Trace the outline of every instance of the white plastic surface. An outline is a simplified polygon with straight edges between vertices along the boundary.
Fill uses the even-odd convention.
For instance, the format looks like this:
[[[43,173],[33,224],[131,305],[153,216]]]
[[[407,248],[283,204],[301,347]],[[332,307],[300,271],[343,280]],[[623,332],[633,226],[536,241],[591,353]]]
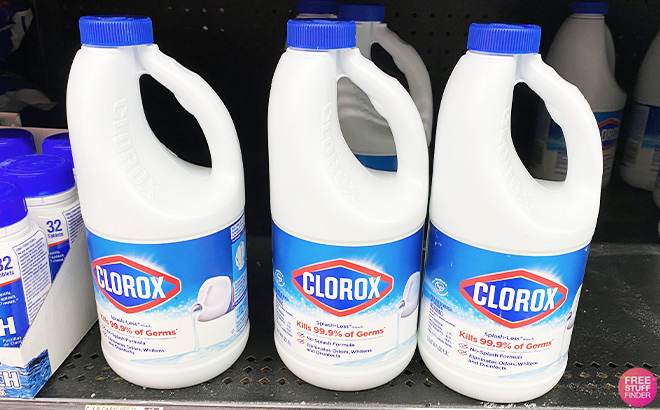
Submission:
[[[660,107],[660,31],[655,37],[646,54],[640,68],[634,93],[634,102],[640,104],[656,107]],[[642,150],[637,146],[634,162],[623,160],[620,170],[622,178],[628,183],[636,187],[648,190],[653,190],[658,170],[658,166],[652,166],[654,159],[654,152],[651,150]],[[633,149],[630,145],[635,143],[629,138],[626,144],[626,150]],[[628,124],[629,128],[635,124]]]
[[[459,61],[446,86],[438,118],[430,209],[430,220],[438,229],[458,241],[487,250],[522,255],[554,255],[577,250],[589,243],[594,232],[599,206],[602,165],[601,145],[597,124],[588,104],[577,88],[565,81],[536,54],[512,56],[468,51]],[[510,135],[510,114],[514,84],[522,80],[543,99],[552,117],[563,128],[570,160],[566,182],[542,185],[531,177],[517,155]],[[532,399],[550,390],[561,376],[564,366],[557,371],[537,379],[507,382],[454,367],[427,346],[426,338],[420,325],[419,346],[424,362],[440,381],[461,393],[484,401],[515,402]]]
[[[554,68],[561,77],[577,87],[587,100],[593,112],[611,112],[623,109],[626,99],[626,94],[618,85],[614,76],[614,53],[612,36],[605,22],[603,15],[587,14],[573,14],[567,18],[558,31],[552,43],[546,60],[548,64]],[[553,175],[556,162],[551,152],[545,150],[542,162],[533,167],[532,171],[535,177],[545,179],[556,179]],[[548,130],[546,126],[539,129],[536,136],[537,144],[541,144]],[[539,123],[544,124],[548,121],[547,113],[542,110]],[[609,174],[605,173],[603,181],[604,186],[609,180]]]
[[[230,116],[221,100],[204,80],[159,51],[155,44],[130,47],[97,47],[83,46],[76,56],[70,74],[67,93],[67,109],[69,129],[83,218],[89,230],[110,240],[133,243],[162,243],[188,240],[205,236],[225,228],[241,216],[245,204],[242,160],[236,132]],[[196,118],[207,140],[212,160],[212,168],[196,166],[180,159],[157,140],[147,123],[141,102],[139,76],[149,74],[174,94],[181,105]],[[248,335],[248,329],[211,361],[204,358],[189,362],[186,366],[172,366],[136,365],[114,357],[112,352],[104,350],[105,357],[116,372],[128,381],[152,388],[170,388],[187,386],[204,381],[222,372],[236,360],[244,348]]]
[[[406,237],[419,229],[425,221],[428,195],[428,157],[424,129],[417,110],[409,95],[397,80],[384,74],[371,62],[362,56],[357,48],[328,51],[311,51],[289,48],[280,60],[273,79],[269,104],[268,121],[271,211],[274,222],[289,233],[306,240],[332,245],[363,246],[390,242]],[[375,176],[360,164],[348,147],[341,132],[337,112],[337,79],[345,75],[368,95],[374,105],[390,124],[398,153],[398,170],[393,178],[386,180]],[[359,390],[374,387],[389,381],[403,370],[414,353],[414,342],[409,349],[385,364],[361,367],[359,371],[312,363],[295,356],[278,345],[278,352],[289,369],[307,382],[326,388],[341,390]]]
[[[404,74],[409,87],[411,97],[419,111],[426,135],[427,145],[430,144],[433,115],[433,102],[431,84],[428,72],[421,58],[414,48],[402,40],[383,23],[377,22],[358,22],[356,24],[356,37],[357,45],[362,55],[371,60],[371,49],[374,43],[381,45],[386,52],[390,54],[397,68]],[[366,94],[348,78],[344,78],[339,81],[338,92],[339,116],[342,130],[349,146],[354,153],[359,155],[380,156],[393,156],[397,154],[392,133],[385,118],[374,108]]]

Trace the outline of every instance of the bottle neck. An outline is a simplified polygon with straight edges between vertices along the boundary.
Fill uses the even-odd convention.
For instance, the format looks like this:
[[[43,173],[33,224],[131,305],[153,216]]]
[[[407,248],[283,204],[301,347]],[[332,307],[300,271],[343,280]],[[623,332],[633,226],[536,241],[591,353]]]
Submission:
[[[65,191],[51,195],[35,197],[26,197],[26,203],[28,207],[46,205],[50,205],[59,203],[67,201],[72,199],[77,196],[77,188],[74,186],[69,189]]]

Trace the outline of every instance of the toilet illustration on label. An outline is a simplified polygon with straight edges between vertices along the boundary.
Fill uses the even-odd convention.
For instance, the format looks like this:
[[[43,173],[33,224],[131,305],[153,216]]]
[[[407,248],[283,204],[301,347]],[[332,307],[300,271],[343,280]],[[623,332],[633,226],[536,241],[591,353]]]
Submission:
[[[562,356],[568,353],[569,346],[574,325],[579,301],[582,287],[582,284],[578,289],[575,296],[571,309],[566,318],[566,330],[565,330],[562,342]]]
[[[217,276],[207,279],[202,285],[198,293],[197,302],[191,307],[195,344],[195,351],[199,350],[199,341],[197,325],[198,322],[207,322],[221,317],[230,312],[233,306],[233,291],[232,282],[230,278],[226,276]]]
[[[418,306],[420,291],[420,282],[421,274],[419,271],[412,274],[409,278],[404,289],[402,299],[399,303],[396,309],[402,311],[397,316],[397,336],[396,347],[400,346],[399,334],[400,332],[400,319],[408,317],[415,312]]]

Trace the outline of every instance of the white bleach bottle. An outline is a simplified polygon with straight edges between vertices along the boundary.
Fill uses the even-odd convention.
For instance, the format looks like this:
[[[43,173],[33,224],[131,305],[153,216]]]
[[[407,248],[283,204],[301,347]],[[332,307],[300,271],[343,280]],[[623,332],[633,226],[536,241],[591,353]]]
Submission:
[[[23,189],[30,217],[47,235],[51,278],[55,279],[73,243],[83,227],[83,222],[74,178],[71,165],[65,158],[58,155],[34,154],[10,158],[0,163],[0,178],[15,183]]]
[[[204,80],[161,52],[154,43],[151,19],[139,16],[88,16],[80,19],[82,47],[75,57],[69,78],[67,94],[67,117],[83,216],[85,221],[104,355],[112,369],[129,382],[152,388],[177,388],[200,383],[221,373],[239,357],[248,339],[247,276],[245,257],[244,183],[241,153],[234,125],[223,103]],[[207,140],[213,164],[212,169],[194,165],[179,158],[158,141],[147,123],[140,95],[139,76],[149,74],[173,93],[184,108],[195,116]]]
[[[396,66],[404,75],[408,84],[411,96],[420,114],[424,127],[427,143],[430,145],[433,115],[432,89],[428,72],[422,59],[412,46],[405,42],[389,29],[385,21],[385,9],[383,5],[352,4],[340,4],[338,18],[344,21],[356,21],[356,37],[357,47],[365,58],[371,59],[372,46],[377,43],[391,56]],[[367,95],[349,79],[345,77],[338,81],[338,103],[341,128],[348,145],[361,163],[369,168],[381,171],[397,171],[397,153],[394,140],[388,123],[370,101]]]
[[[588,101],[598,124],[602,142],[603,170],[602,187],[607,184],[611,176],[626,94],[618,85],[614,76],[614,50],[612,37],[604,18],[608,8],[607,2],[576,2],[573,6],[572,13],[562,25],[554,38],[547,56],[547,63],[551,66],[566,80],[577,87]],[[530,169],[535,178],[556,181],[565,180],[568,160],[565,141],[560,127],[553,121],[545,109],[541,108],[536,129],[534,152]]]
[[[655,37],[644,59],[640,68],[634,93],[634,99],[626,127],[627,131],[627,137],[624,156],[619,168],[622,179],[630,185],[647,190],[653,190],[658,172],[660,168],[660,31]]]
[[[275,323],[275,343],[280,357],[292,372],[309,383],[332,390],[363,390],[386,383],[405,369],[415,351],[423,225],[426,213],[428,192],[428,156],[423,126],[413,101],[398,81],[382,72],[355,47],[355,22],[290,20],[288,24],[288,48],[279,61],[273,80],[269,103],[268,130],[271,210],[272,214]],[[391,125],[400,162],[394,179],[377,178],[357,160],[344,140],[337,115],[337,80],[345,75],[364,91]]]
[[[567,362],[568,342],[570,338],[589,248],[598,215],[602,169],[601,146],[596,122],[588,104],[577,88],[565,81],[550,67],[543,62],[538,52],[541,30],[537,25],[475,24],[470,25],[467,53],[459,60],[447,83],[439,111],[430,205],[430,221],[420,310],[419,349],[427,368],[444,384],[460,393],[480,400],[498,402],[517,402],[533,399],[550,390],[562,376]],[[570,160],[566,180],[552,185],[542,184],[532,178],[517,155],[510,133],[511,108],[514,85],[523,81],[544,101],[553,119],[563,130]]]
[[[51,286],[48,246],[45,234],[37,225],[28,218],[28,211],[22,189],[11,182],[0,180],[0,292],[3,296],[0,300],[0,348],[20,346],[24,336],[42,304]]]

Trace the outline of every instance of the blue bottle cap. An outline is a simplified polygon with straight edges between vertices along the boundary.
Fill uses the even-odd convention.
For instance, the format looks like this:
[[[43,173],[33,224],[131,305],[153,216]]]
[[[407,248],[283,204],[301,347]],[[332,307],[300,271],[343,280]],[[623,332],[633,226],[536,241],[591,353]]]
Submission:
[[[52,195],[67,191],[73,187],[75,183],[72,169],[70,163],[63,157],[56,155],[25,155],[5,160],[0,165],[0,180],[8,181],[20,186],[23,190],[27,198],[46,196]]]
[[[84,16],[80,18],[79,24],[81,39],[81,43],[85,45],[113,47],[122,46],[133,46],[153,43],[153,35],[152,22],[149,17],[140,16],[118,15],[110,15],[106,16]]]
[[[298,14],[330,14],[335,15],[337,12],[337,1],[333,0],[298,0],[296,8]]]
[[[598,14],[603,15],[607,14],[608,10],[608,3],[603,1],[599,2],[588,2],[577,2],[573,3],[572,8],[572,13],[577,14]]]
[[[319,20],[289,20],[287,24],[287,45],[292,47],[315,50],[324,50],[348,48],[356,47],[356,27],[354,21]]]
[[[16,128],[5,128],[0,130],[0,162],[12,157],[36,153],[33,135],[29,131]]]
[[[527,24],[514,24],[494,23],[488,24],[476,23],[472,23],[469,29],[467,47],[470,50],[501,54],[529,54],[538,53],[540,43],[541,29],[539,26]]]
[[[0,181],[0,228],[4,228],[20,221],[26,217],[28,213],[28,211],[24,197],[23,191],[19,186],[7,181]]]
[[[42,150],[43,154],[54,155],[58,155],[63,157],[69,161],[72,167],[74,166],[69,136],[68,132],[52,135],[45,139],[42,143]]]
[[[371,22],[383,22],[385,19],[385,9],[384,5],[354,4],[341,4],[339,7],[338,18],[341,20],[349,20]]]

